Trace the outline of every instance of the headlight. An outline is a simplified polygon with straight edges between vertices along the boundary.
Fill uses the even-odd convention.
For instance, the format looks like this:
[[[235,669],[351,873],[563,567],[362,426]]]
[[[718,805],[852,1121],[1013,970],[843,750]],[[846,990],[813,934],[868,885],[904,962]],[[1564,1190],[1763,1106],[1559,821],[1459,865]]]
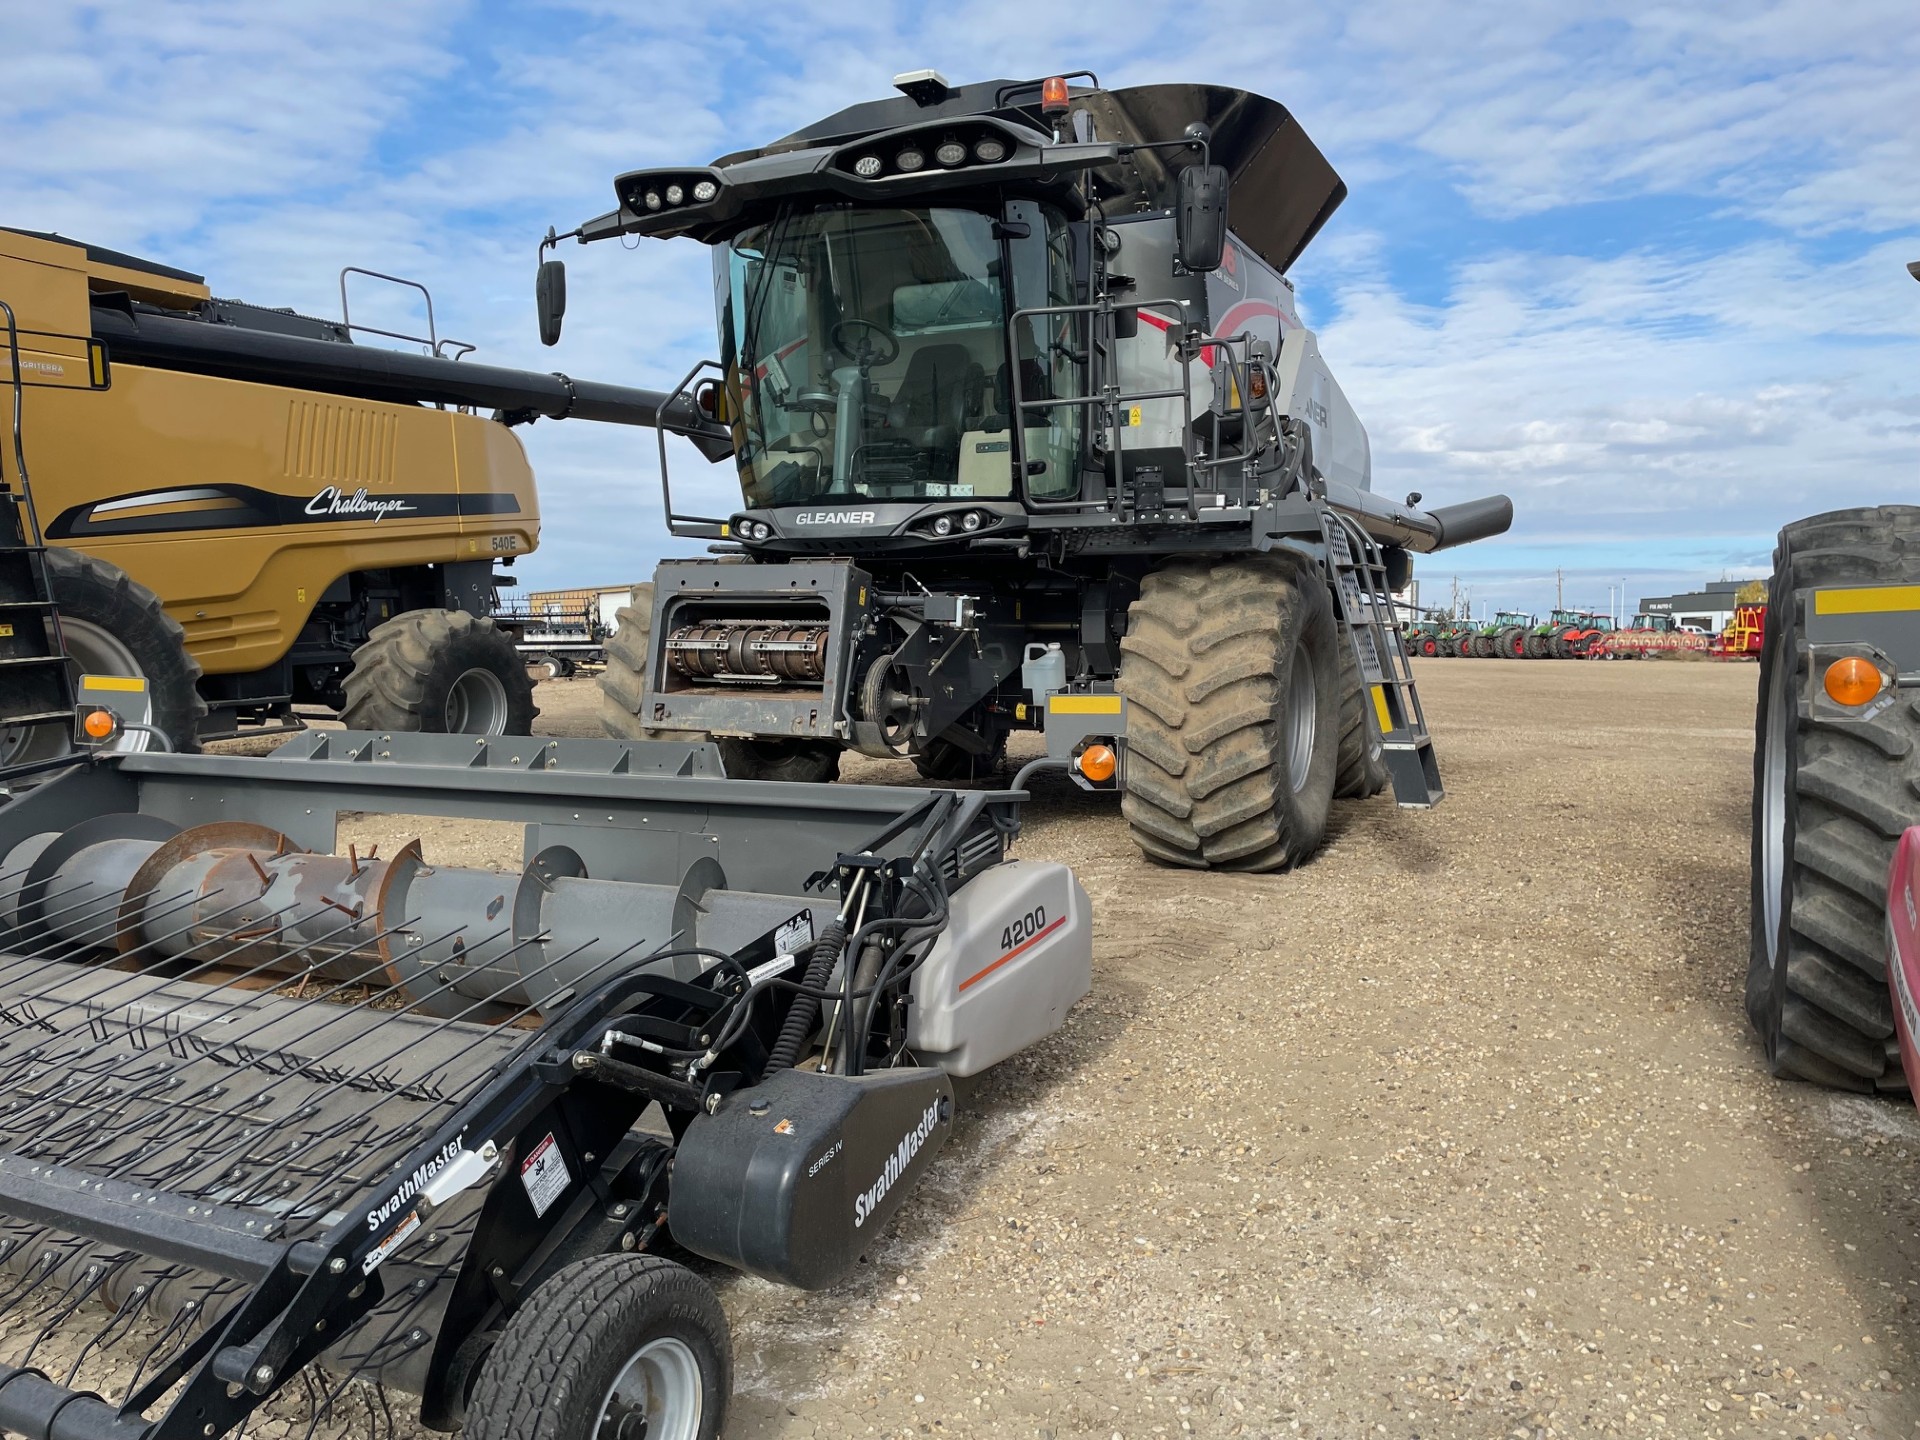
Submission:
[[[942,515],[933,522],[932,529],[934,535],[944,537],[950,535],[953,528],[953,522],[950,516]]]
[[[901,171],[911,173],[923,168],[925,164],[925,158],[922,152],[914,149],[907,149],[900,152],[896,157],[896,165]]]
[[[882,167],[882,161],[876,154],[859,157],[855,162],[853,168],[855,173],[862,178],[874,178],[880,174]]]
[[[705,203],[714,199],[717,194],[717,184],[711,180],[702,180],[693,187],[693,197],[697,202]]]
[[[1000,139],[990,137],[979,140],[974,147],[974,156],[983,163],[996,163],[1005,158],[1008,152],[1006,144]]]
[[[935,158],[942,166],[955,167],[964,163],[967,153],[965,145],[955,139],[944,142],[936,149]]]
[[[659,191],[649,190],[644,197],[644,204],[649,211],[658,211],[662,205],[662,199]]]
[[[753,526],[754,538],[763,541],[768,539],[772,533],[771,526],[765,522],[755,522]]]
[[[665,199],[668,204],[677,205],[684,201],[684,192],[680,185],[670,185],[665,192]]]
[[[983,523],[983,517],[981,513],[976,511],[969,511],[962,517],[962,528],[969,532],[977,531]]]

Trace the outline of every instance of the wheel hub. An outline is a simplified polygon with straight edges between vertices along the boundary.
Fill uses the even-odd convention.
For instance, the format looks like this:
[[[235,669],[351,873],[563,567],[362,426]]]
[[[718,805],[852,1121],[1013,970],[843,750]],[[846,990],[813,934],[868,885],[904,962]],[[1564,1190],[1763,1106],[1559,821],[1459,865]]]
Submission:
[[[675,1337],[661,1337],[646,1344],[630,1359],[610,1389],[594,1432],[594,1440],[696,1440],[702,1419],[703,1393],[698,1362],[689,1346]]]
[[[1789,784],[1788,737],[1795,710],[1788,666],[1780,662],[1786,657],[1776,650],[1765,701],[1765,719],[1762,743],[1763,788],[1760,834],[1761,861],[1762,921],[1770,968],[1778,969],[1784,895],[1787,885],[1787,789]]]
[[[490,670],[477,666],[462,673],[449,688],[443,719],[444,732],[451,734],[502,735],[506,733],[509,707],[505,684]]]
[[[1286,749],[1287,770],[1290,787],[1297,794],[1305,789],[1312,769],[1316,723],[1317,691],[1311,661],[1304,651],[1296,648],[1290,668],[1287,686]]]

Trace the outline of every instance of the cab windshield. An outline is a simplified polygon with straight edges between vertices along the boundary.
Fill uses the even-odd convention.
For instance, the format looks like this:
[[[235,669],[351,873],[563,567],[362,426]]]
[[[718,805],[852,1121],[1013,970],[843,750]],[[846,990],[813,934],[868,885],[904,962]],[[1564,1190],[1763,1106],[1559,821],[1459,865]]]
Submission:
[[[1018,200],[1007,205],[1005,225],[978,211],[939,208],[865,209],[843,206],[796,208],[716,249],[723,365],[736,422],[736,452],[747,504],[764,508],[846,498],[907,501],[957,497],[1006,498],[1015,494],[1011,363],[1019,363],[1022,401],[1080,393],[1079,357],[1041,316],[1020,325],[1017,360],[1010,360],[1007,321],[1014,309],[1073,303],[1073,271],[1064,220],[1043,206]],[[1026,439],[1033,494],[1059,494],[1077,488],[1078,406],[1030,412]]]

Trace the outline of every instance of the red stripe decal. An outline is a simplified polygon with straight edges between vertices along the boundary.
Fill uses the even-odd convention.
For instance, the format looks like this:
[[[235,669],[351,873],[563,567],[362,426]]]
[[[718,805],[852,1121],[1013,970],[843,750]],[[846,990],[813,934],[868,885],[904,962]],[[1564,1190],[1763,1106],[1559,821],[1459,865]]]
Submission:
[[[960,983],[957,989],[962,992],[1014,959],[1065,924],[1067,917],[1061,916],[1032,937]]]

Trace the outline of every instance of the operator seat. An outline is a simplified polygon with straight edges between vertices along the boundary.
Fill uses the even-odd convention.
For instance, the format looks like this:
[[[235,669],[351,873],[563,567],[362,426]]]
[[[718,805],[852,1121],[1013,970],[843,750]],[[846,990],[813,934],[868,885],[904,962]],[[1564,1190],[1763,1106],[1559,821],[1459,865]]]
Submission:
[[[965,345],[940,343],[915,350],[888,412],[889,430],[927,452],[936,478],[949,481],[957,466],[959,445],[963,434],[982,412],[984,399],[984,370]]]

